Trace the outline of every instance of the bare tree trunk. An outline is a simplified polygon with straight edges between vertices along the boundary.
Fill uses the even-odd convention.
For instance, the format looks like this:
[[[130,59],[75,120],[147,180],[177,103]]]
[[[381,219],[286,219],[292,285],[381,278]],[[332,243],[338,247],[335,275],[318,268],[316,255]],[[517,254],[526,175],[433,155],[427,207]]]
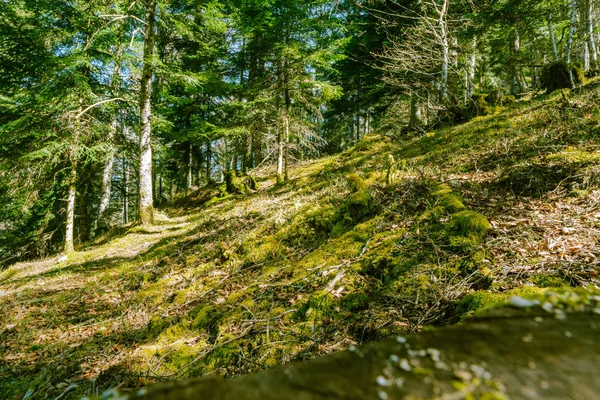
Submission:
[[[206,144],[206,176],[207,184],[208,186],[211,182],[211,178],[212,164],[211,166],[212,154],[211,143],[209,139]]]
[[[441,97],[442,102],[446,101],[448,97],[448,80],[450,56],[449,38],[446,19],[449,5],[449,0],[443,0],[441,8],[438,8],[440,32],[440,35],[443,53],[441,77],[440,85]]]
[[[155,25],[156,0],[147,0],[146,5],[146,21],[144,50],[143,69],[141,81],[140,102],[140,116],[141,120],[140,139],[140,160],[139,183],[139,217],[141,224],[146,226],[154,223],[152,168],[151,125],[151,99],[152,89]]]
[[[467,96],[467,102],[473,96],[475,83],[476,58],[477,52],[477,38],[474,38],[472,46],[473,46],[471,54],[469,60],[467,75],[467,86],[466,84],[467,90],[466,89]]]
[[[511,66],[514,78],[519,88],[519,92],[523,93],[527,91],[527,86],[523,78],[520,63],[519,57],[520,51],[520,39],[518,31],[515,29],[513,33],[514,34],[511,59]]]
[[[69,178],[69,187],[67,205],[66,227],[65,240],[65,253],[68,254],[74,252],[74,228],[75,206],[76,194],[77,172],[77,162],[75,156],[72,156],[71,163],[71,168]]]
[[[123,170],[123,223],[128,225],[129,221],[129,200],[128,196],[129,176],[129,171],[126,157],[124,155],[122,164]]]
[[[193,170],[193,144],[191,143],[190,142],[188,151],[188,155],[187,176],[187,180],[186,178],[187,183],[186,192],[190,192],[192,188],[193,184],[193,175],[194,177]]]
[[[412,130],[422,126],[422,122],[423,118],[422,117],[420,99],[418,94],[414,90],[411,95],[410,115],[410,119],[409,126]]]
[[[598,61],[598,55],[597,48],[594,35],[594,25],[593,21],[594,7],[593,0],[586,0],[584,13],[585,15],[584,19],[587,42],[588,47],[591,66],[593,68],[597,67]]]
[[[559,61],[559,56],[557,44],[555,34],[553,20],[552,13],[548,11],[548,26],[551,45],[552,47],[554,63]]]
[[[567,45],[567,62],[569,70],[571,88],[575,87],[574,79],[571,66],[572,56],[573,39],[575,31],[575,26],[577,10],[577,4],[576,0],[572,0],[571,5],[571,16],[569,32],[568,40]]]
[[[290,128],[290,124],[289,117],[286,113],[285,122],[285,146],[284,167],[284,181],[288,181],[288,174],[289,154],[289,148]]]
[[[284,167],[283,163],[284,155],[284,146],[283,135],[281,129],[278,129],[277,136],[277,173],[276,171],[277,179],[277,183],[282,183],[284,179],[284,173],[283,169]]]

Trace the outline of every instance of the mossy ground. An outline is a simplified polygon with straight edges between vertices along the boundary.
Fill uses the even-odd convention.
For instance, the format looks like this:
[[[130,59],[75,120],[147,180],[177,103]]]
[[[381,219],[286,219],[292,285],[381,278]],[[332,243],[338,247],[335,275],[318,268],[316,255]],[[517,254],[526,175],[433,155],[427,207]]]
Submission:
[[[30,392],[30,398],[58,397],[65,383],[78,385],[65,399],[115,386],[134,387],[161,380],[215,373],[232,376],[312,357],[392,335],[458,321],[480,308],[504,302],[513,294],[539,295],[544,288],[597,286],[599,282],[600,192],[598,138],[600,131],[600,113],[594,102],[600,95],[593,83],[578,94],[552,95],[514,104],[500,115],[474,118],[470,123],[421,135],[395,137],[369,136],[346,153],[294,166],[287,184],[275,185],[272,168],[257,173],[260,189],[227,196],[216,187],[204,189],[157,214],[157,224],[151,228],[129,227],[63,259],[54,259],[16,265],[0,274],[0,397],[11,398]]]

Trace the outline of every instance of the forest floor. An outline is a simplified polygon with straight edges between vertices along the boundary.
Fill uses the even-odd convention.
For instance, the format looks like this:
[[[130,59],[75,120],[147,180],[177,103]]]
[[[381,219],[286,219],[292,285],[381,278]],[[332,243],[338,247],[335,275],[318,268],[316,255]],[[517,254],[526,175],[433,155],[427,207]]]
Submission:
[[[585,288],[598,291],[600,262],[600,86],[591,85],[576,93],[551,95],[516,103],[491,116],[479,117],[462,125],[419,134],[369,136],[346,153],[293,166],[288,183],[276,186],[268,169],[259,178],[262,187],[253,193],[219,198],[217,188],[203,189],[161,212],[156,225],[149,229],[134,226],[114,232],[69,256],[14,265],[0,274],[0,398],[64,399],[99,393],[110,387],[133,388],[159,381],[211,374],[234,376],[310,358],[398,334],[459,322],[479,309],[500,304],[513,295],[538,296],[546,292]],[[390,155],[397,161],[397,171],[390,171]]]

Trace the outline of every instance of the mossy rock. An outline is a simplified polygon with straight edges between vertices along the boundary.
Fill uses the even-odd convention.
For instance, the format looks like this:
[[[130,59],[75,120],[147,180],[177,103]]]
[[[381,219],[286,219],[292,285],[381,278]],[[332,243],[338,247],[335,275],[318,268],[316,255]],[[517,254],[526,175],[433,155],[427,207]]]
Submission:
[[[506,301],[508,297],[506,294],[500,294],[487,291],[475,291],[477,292],[470,293],[464,296],[456,305],[456,316],[458,320],[461,320],[468,316],[473,315],[476,311],[500,305]]]
[[[242,194],[247,192],[247,188],[242,179],[238,177],[236,172],[232,170],[229,170],[224,172],[225,180],[225,184],[227,193],[232,194]]]
[[[348,183],[352,193],[358,192],[363,192],[367,190],[367,184],[358,174],[354,173],[347,176]]]
[[[368,192],[364,191],[360,191],[353,194],[349,199],[347,203],[347,213],[353,223],[357,223],[361,221],[366,217],[371,215],[374,210],[374,203],[373,198]]]
[[[491,225],[487,218],[482,214],[472,211],[462,211],[452,215],[452,219],[450,223],[450,231],[452,236],[466,238],[475,243],[480,243],[491,230]]]
[[[548,94],[560,89],[566,89],[571,88],[571,75],[573,78],[573,84],[577,85],[584,84],[586,80],[583,70],[579,64],[574,63],[570,65],[563,61],[552,63],[542,68],[540,76],[541,85],[542,89],[545,89]]]

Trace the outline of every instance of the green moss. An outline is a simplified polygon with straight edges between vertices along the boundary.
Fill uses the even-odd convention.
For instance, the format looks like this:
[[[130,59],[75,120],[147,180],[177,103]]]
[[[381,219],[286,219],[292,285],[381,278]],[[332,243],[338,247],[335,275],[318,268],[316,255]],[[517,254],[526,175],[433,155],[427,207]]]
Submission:
[[[509,296],[505,294],[501,294],[485,291],[477,291],[466,295],[457,303],[456,310],[457,319],[461,320],[468,316],[473,315],[476,311],[496,306],[502,304],[507,300]]]
[[[312,309],[324,316],[332,316],[335,312],[335,308],[337,304],[336,300],[330,292],[326,291],[319,291],[314,293],[311,297],[309,305],[311,309]]]
[[[357,292],[351,293],[345,296],[341,301],[341,305],[342,309],[352,312],[359,311],[369,308],[368,307],[371,299],[370,296],[363,291],[359,291]]]
[[[211,305],[204,306],[199,306],[196,310],[192,311],[191,315],[193,319],[191,326],[196,329],[204,329],[210,332],[214,330],[218,323],[223,317],[223,313],[215,307]]]
[[[166,329],[170,326],[170,321],[160,316],[156,315],[152,316],[146,327],[148,336],[152,338],[156,338]]]
[[[562,278],[557,276],[551,275],[541,275],[533,278],[533,282],[540,288],[558,288],[566,286],[569,286],[569,283]]]
[[[450,223],[450,229],[455,238],[465,238],[469,239],[473,242],[478,243],[482,241],[492,228],[487,218],[481,214],[473,211],[462,211],[452,215],[452,219]]]
[[[366,183],[365,182],[358,174],[354,173],[347,176],[348,183],[352,192],[362,192],[366,191],[367,187]]]
[[[368,192],[362,191],[353,194],[349,199],[347,205],[347,214],[350,218],[353,223],[358,223],[366,217],[372,214],[374,210],[374,203],[373,198]]]
[[[247,192],[247,188],[242,179],[238,177],[235,171],[229,170],[224,172],[225,180],[225,185],[227,193],[232,194],[242,194]]]

